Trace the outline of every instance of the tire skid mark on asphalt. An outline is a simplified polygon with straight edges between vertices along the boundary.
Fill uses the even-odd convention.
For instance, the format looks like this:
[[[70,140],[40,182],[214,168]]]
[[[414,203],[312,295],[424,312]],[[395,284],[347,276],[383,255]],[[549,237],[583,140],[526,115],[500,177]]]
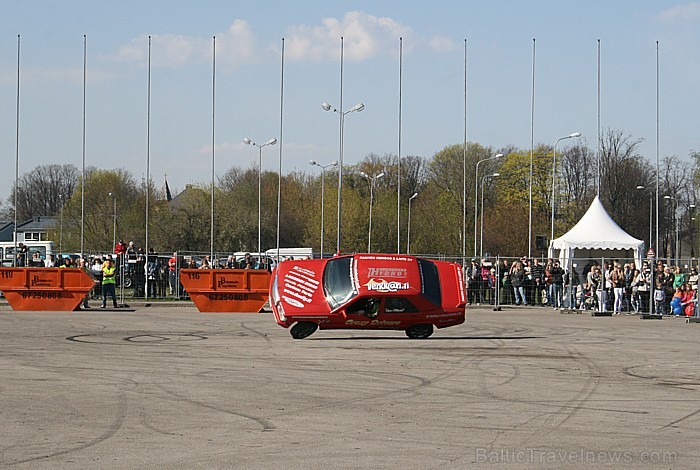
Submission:
[[[163,430],[157,427],[150,422],[150,419],[148,414],[144,408],[140,408],[139,414],[142,426],[148,430],[161,434],[169,436],[174,436],[183,437],[184,435],[180,433],[176,433]]]
[[[272,342],[268,335],[246,325],[246,322],[241,322],[240,324],[241,328],[242,328],[251,332],[263,338],[268,345],[271,345]]]
[[[406,387],[401,387],[374,393],[368,393],[357,397],[338,400],[322,404],[315,404],[305,407],[298,407],[292,410],[286,410],[277,415],[295,415],[302,414],[308,410],[316,410],[347,405],[385,398],[394,394],[409,393],[413,395],[417,395],[417,391],[432,384],[434,380],[419,376],[405,373],[361,370],[350,371],[359,375],[371,377],[381,376],[385,380],[385,376],[397,376],[404,377],[419,382]],[[318,369],[317,371],[323,371],[327,372],[327,370]],[[341,371],[346,374],[349,371]]]
[[[111,425],[104,432],[94,439],[83,444],[59,451],[53,452],[49,454],[25,459],[13,462],[7,465],[15,465],[43,460],[49,459],[55,457],[68,454],[89,448],[102,443],[116,434],[122,426],[126,418],[128,410],[128,402],[125,391],[123,391],[118,395],[117,406],[117,412]]]
[[[504,398],[490,391],[493,388],[504,385],[516,378],[515,376],[511,379],[507,380],[503,383],[488,387],[485,390],[486,394],[489,398],[489,400],[496,400],[511,403],[537,405],[548,407],[552,407],[556,406],[558,408],[562,407],[565,408],[567,404],[556,404],[548,401],[511,398]],[[624,410],[608,408],[595,407],[591,406],[587,407],[579,407],[579,410],[629,414],[646,415],[648,411],[642,411]],[[549,412],[543,412],[540,416],[544,416],[550,414]],[[520,375],[518,371],[518,376]]]
[[[588,368],[588,377],[579,391],[562,405],[558,406],[556,411],[550,414],[540,428],[528,436],[521,444],[521,446],[536,439],[540,439],[550,434],[559,428],[581,410],[585,409],[583,405],[588,402],[600,383],[602,372],[596,363],[585,355],[572,346],[563,343],[559,344],[566,350],[567,350],[574,360],[580,364]],[[553,423],[548,426],[548,422]]]
[[[250,420],[260,425],[263,431],[272,431],[278,428],[268,419],[241,412],[235,411],[212,405],[179,394],[167,389],[161,383],[157,386],[168,394],[173,396],[192,405],[208,409],[222,413],[236,416]]]
[[[649,365],[645,364],[646,365],[641,365],[625,367],[622,370],[623,374],[633,378],[654,382],[654,384],[659,386],[676,388],[682,390],[697,391],[697,388],[692,388],[695,387],[700,386],[700,380],[697,380],[697,377],[693,377],[693,381],[685,381],[677,379],[666,378],[656,375],[643,375],[640,373],[635,373],[634,370]],[[670,365],[665,363],[664,367],[666,371],[670,370]]]
[[[110,331],[103,333],[95,333],[81,334],[65,337],[65,340],[77,343],[81,343],[103,345],[121,345],[136,344],[143,345],[166,344],[170,345],[177,344],[184,344],[190,341],[208,340],[210,338],[202,332],[185,332],[169,331],[165,332],[147,331]],[[174,337],[178,337],[178,341],[171,341]],[[187,340],[183,342],[183,338]]]
[[[679,423],[694,417],[700,414],[700,409],[697,409],[697,410],[673,421],[672,421],[661,427],[657,428],[658,431],[664,430],[675,426]]]
[[[200,378],[219,379],[229,379],[237,374],[243,373],[248,371],[248,369],[226,367],[228,368],[220,367],[212,368],[195,373],[194,376]],[[255,381],[256,386],[270,385],[274,385],[276,381],[276,378],[269,375],[258,374],[254,376],[245,376],[248,383]],[[299,381],[300,384],[306,382]]]
[[[504,366],[512,368],[513,373],[503,381],[499,383],[489,386],[484,385],[484,389],[489,390],[496,387],[500,387],[506,385],[511,382],[517,379],[521,376],[520,368],[515,365],[505,363],[501,362],[495,361],[495,364]],[[475,364],[481,373],[480,378],[485,374],[491,373],[492,378],[496,376],[490,369],[486,369],[481,366],[487,358],[482,356],[482,359]]]

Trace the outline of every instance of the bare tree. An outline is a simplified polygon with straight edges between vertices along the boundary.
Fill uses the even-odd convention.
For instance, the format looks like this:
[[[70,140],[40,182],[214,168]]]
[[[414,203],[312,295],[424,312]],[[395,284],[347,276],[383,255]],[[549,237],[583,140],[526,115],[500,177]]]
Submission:
[[[14,215],[14,191],[17,190],[17,212],[18,220],[25,220],[34,216],[55,215],[59,213],[62,203],[69,200],[78,187],[80,173],[74,165],[63,165],[51,164],[39,166],[19,178],[17,188],[14,188],[8,200],[12,215]]]
[[[575,145],[563,152],[560,172],[562,183],[558,186],[560,190],[561,206],[569,208],[564,213],[566,219],[570,221],[577,221],[586,211],[590,203],[594,186],[595,153],[585,145]]]

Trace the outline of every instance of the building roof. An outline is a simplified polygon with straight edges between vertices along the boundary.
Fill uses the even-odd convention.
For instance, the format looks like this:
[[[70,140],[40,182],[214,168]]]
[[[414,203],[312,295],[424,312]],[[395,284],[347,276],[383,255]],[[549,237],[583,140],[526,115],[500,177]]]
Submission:
[[[19,224],[17,227],[17,232],[40,231],[45,231],[53,229],[57,226],[57,218],[50,216],[37,216]]]

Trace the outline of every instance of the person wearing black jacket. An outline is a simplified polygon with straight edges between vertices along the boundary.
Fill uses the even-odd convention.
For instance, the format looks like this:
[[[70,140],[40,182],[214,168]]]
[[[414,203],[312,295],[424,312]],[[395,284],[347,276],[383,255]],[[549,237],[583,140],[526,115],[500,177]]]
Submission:
[[[532,265],[530,269],[532,292],[531,298],[532,300],[532,305],[537,305],[538,303],[543,306],[547,303],[542,301],[543,288],[545,288],[544,281],[544,267],[539,262],[537,258],[532,258]]]

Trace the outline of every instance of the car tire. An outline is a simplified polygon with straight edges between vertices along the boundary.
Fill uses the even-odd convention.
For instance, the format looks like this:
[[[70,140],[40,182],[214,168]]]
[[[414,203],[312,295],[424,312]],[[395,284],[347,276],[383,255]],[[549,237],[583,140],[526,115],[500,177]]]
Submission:
[[[434,330],[432,324],[418,324],[410,327],[405,330],[407,336],[412,339],[425,339],[431,336]]]
[[[298,322],[293,325],[290,331],[291,336],[295,339],[303,339],[309,336],[315,332],[318,328],[318,324],[311,322]]]

